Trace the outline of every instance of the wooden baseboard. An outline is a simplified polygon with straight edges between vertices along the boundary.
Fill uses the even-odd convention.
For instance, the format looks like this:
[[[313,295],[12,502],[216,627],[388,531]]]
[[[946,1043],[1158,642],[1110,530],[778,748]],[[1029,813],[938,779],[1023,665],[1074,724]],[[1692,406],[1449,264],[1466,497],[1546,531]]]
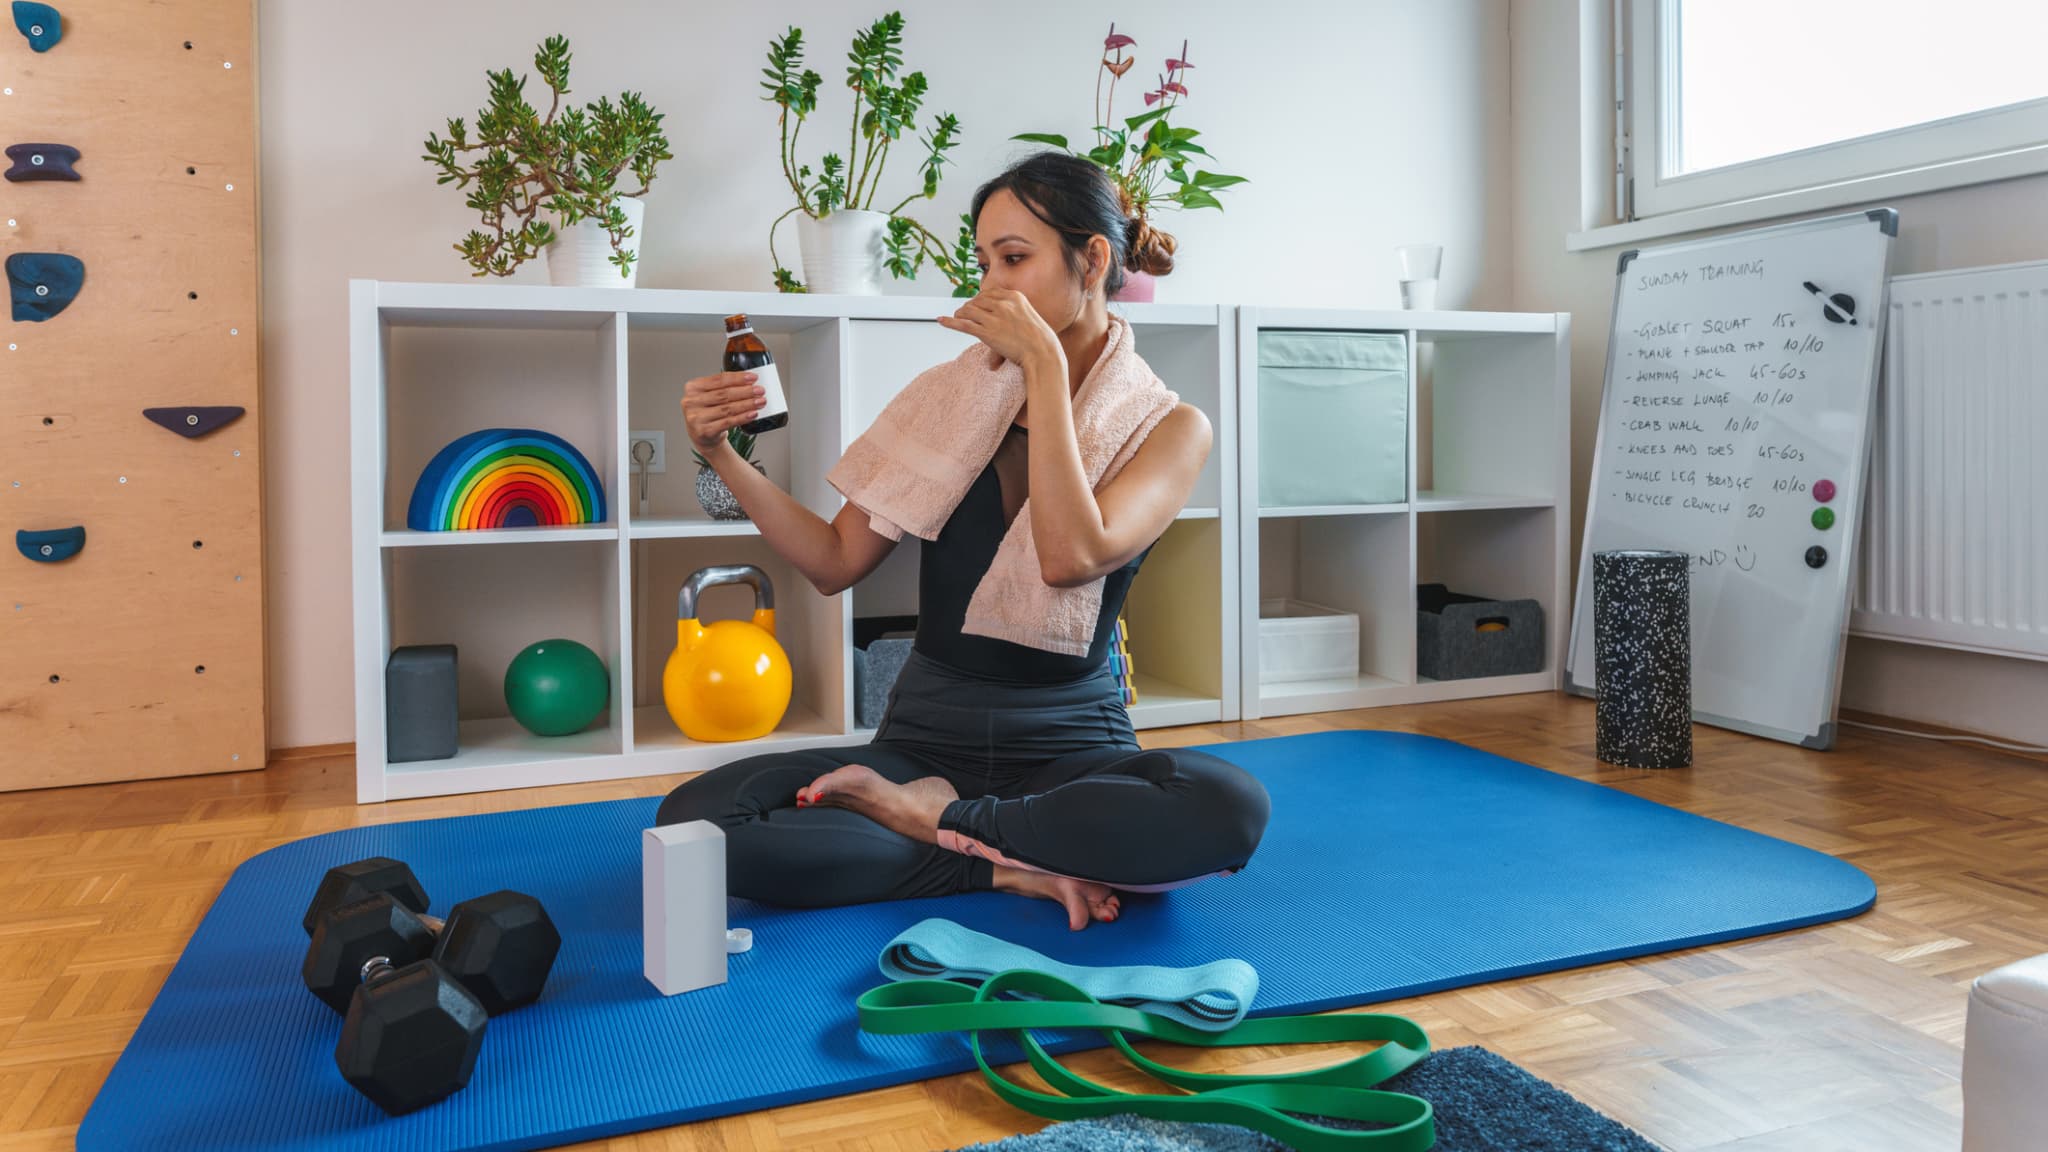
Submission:
[[[273,749],[269,750],[269,759],[271,763],[341,756],[354,756],[354,742],[342,743]]]

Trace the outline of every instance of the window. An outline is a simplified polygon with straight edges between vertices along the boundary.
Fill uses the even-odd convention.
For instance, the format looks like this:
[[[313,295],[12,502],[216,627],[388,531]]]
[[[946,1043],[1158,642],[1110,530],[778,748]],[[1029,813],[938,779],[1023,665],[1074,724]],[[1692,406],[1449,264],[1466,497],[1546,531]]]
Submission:
[[[1942,183],[1961,184],[2048,169],[2048,69],[2040,61],[2048,36],[2048,2],[2028,0],[1629,0],[1629,121],[1633,215],[1643,217],[1827,186],[1842,186],[1841,203],[1896,192],[1862,183],[1892,173],[1943,166]]]

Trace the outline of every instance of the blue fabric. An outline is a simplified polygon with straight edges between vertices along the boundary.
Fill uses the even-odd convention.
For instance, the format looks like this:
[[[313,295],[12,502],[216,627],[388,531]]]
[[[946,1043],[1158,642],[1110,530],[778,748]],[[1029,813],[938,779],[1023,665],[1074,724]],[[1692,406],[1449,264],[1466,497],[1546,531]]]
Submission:
[[[906,929],[884,948],[877,965],[888,980],[947,979],[980,984],[998,972],[1023,967],[1059,976],[1101,1002],[1140,1009],[1204,1031],[1222,1031],[1235,1026],[1251,1008],[1258,988],[1258,974],[1242,960],[1226,959],[1188,968],[1135,965],[1096,967],[1065,964],[1018,945],[935,916]]]
[[[14,0],[12,10],[15,24],[35,52],[45,52],[62,38],[62,21],[58,10],[48,5],[27,0]]]
[[[729,922],[754,932],[754,948],[729,958],[728,983],[665,999],[642,976],[640,838],[660,802],[655,797],[355,828],[287,843],[243,862],[206,915],[94,1102],[76,1137],[80,1150],[534,1149],[924,1079],[974,1067],[961,1035],[874,1036],[859,1032],[853,1000],[878,982],[875,957],[906,927],[940,916],[1071,964],[1187,967],[1235,956],[1260,973],[1258,1016],[1370,1004],[1451,987],[1768,933],[1848,916],[1870,907],[1875,887],[1853,866],[1807,849],[1439,739],[1347,730],[1206,747],[1256,774],[1272,795],[1273,815],[1258,853],[1242,873],[1162,894],[1126,896],[1119,920],[1071,934],[1059,907],[998,892],[807,911],[733,903]],[[378,853],[408,860],[442,914],[463,897],[509,887],[541,898],[565,939],[541,1000],[490,1021],[472,1083],[444,1102],[392,1119],[342,1082],[332,1059],[342,1021],[302,987],[303,908],[326,867]],[[1051,1037],[1058,1053],[1102,1044],[1096,1034]]]
[[[60,313],[76,296],[83,284],[84,263],[75,256],[57,253],[18,252],[8,255],[5,266],[10,286],[13,321],[42,322]]]

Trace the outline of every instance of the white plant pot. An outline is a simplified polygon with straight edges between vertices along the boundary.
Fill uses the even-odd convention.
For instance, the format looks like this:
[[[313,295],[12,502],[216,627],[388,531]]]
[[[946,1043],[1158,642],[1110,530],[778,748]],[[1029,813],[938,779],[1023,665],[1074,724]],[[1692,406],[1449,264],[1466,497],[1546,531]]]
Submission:
[[[838,209],[819,221],[804,213],[797,217],[804,285],[812,293],[854,294],[871,295],[880,294],[884,263],[888,214],[868,210]]]
[[[637,280],[644,216],[644,202],[636,197],[621,197],[616,201],[622,208],[632,232],[620,246],[635,257],[624,277],[610,259],[613,253],[610,234],[598,220],[586,217],[570,227],[557,229],[557,238],[545,247],[550,284],[561,286],[633,288]]]

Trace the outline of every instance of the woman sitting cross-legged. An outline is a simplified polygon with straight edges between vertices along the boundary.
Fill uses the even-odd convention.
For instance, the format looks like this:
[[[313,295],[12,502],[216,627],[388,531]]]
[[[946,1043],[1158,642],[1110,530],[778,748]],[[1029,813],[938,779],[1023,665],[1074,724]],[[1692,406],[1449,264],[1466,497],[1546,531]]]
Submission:
[[[939,323],[978,342],[912,380],[827,474],[847,502],[828,523],[736,456],[725,432],[754,418],[761,396],[746,372],[690,379],[682,401],[689,432],[774,550],[828,596],[852,586],[882,562],[906,530],[922,540],[917,636],[870,743],[751,756],[682,783],[660,805],[658,824],[708,819],[725,829],[731,893],[776,905],[822,906],[996,889],[1060,902],[1073,929],[1117,918],[1120,891],[1160,890],[1243,869],[1260,843],[1270,808],[1264,788],[1242,768],[1200,750],[1140,749],[1107,654],[1114,625],[1138,566],[1187,501],[1212,445],[1207,417],[1171,393],[1138,355],[1130,324],[1105,306],[1129,269],[1165,273],[1173,242],[1130,216],[1109,176],[1086,160],[1045,152],[1022,161],[977,190],[972,211],[982,291]]]

